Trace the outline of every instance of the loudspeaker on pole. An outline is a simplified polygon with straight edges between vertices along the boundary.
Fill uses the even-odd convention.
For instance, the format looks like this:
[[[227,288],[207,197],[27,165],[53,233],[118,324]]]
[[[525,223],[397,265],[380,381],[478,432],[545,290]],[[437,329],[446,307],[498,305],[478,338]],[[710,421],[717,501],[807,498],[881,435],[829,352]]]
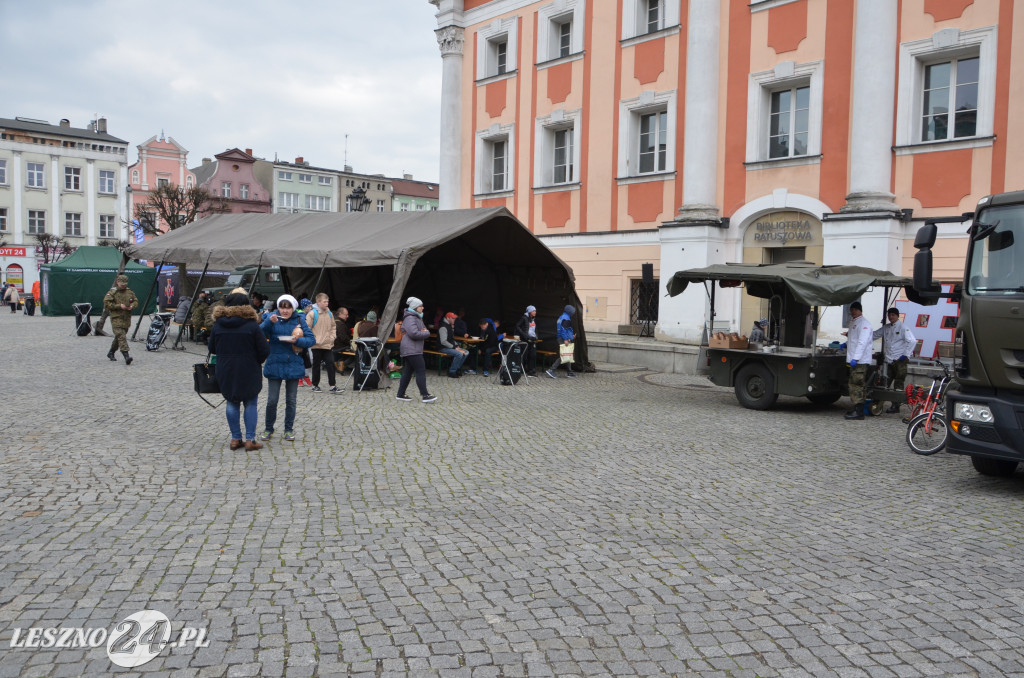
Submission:
[[[642,267],[642,282],[645,284],[650,284],[654,282],[653,273],[653,263],[643,263],[641,269]]]

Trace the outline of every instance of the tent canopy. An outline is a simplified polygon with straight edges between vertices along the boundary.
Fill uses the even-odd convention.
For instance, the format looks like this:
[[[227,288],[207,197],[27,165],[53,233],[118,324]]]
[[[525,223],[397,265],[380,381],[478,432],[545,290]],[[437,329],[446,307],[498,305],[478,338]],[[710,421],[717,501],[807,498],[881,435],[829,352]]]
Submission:
[[[466,309],[470,335],[482,315],[514,323],[530,304],[538,307],[541,336],[554,336],[554,320],[567,304],[577,307],[578,360],[586,361],[579,300],[575,292],[573,272],[504,207],[421,212],[293,214],[231,214],[213,215],[150,240],[136,248],[137,256],[158,261],[227,267],[253,265],[280,266],[287,290],[311,297],[321,291],[328,292],[333,306],[344,305],[359,313],[382,305],[380,339],[387,336],[408,295],[422,298],[429,308]]]
[[[89,302],[96,311],[101,310],[103,298],[114,283],[122,258],[121,252],[112,246],[83,246],[59,261],[40,266],[41,292],[41,311],[45,316],[73,315],[72,303]],[[129,278],[129,286],[143,302],[146,294],[156,277],[155,269],[130,261],[125,266],[124,272]],[[147,309],[137,309],[136,313],[152,313],[155,309],[155,298]]]
[[[690,282],[721,281],[723,287],[745,284],[747,293],[760,298],[770,298],[778,292],[780,286],[786,288],[798,302],[807,306],[831,306],[847,304],[857,300],[870,286],[903,287],[910,298],[916,298],[910,278],[900,277],[887,271],[855,266],[839,265],[823,266],[808,262],[789,262],[781,264],[722,264],[676,272],[667,282],[667,290],[670,296],[681,294]]]

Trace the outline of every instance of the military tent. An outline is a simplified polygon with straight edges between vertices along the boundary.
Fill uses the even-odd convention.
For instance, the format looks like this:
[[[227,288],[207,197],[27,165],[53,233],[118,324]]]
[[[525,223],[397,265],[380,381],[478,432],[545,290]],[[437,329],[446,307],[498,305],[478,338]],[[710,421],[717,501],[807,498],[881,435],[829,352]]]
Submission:
[[[291,214],[216,214],[150,240],[137,248],[137,256],[156,261],[226,268],[256,264],[281,267],[286,289],[305,295],[328,292],[333,307],[344,305],[359,312],[380,307],[380,339],[386,338],[410,295],[423,299],[429,311],[439,306],[447,310],[464,308],[471,331],[480,316],[504,320],[508,331],[529,304],[538,307],[538,329],[542,339],[555,336],[555,320],[567,304],[576,307],[576,361],[587,362],[586,344],[572,271],[504,207],[422,212]],[[542,347],[556,350],[553,341]]]
[[[73,303],[91,302],[94,314],[101,312],[103,299],[108,290],[113,286],[122,257],[120,251],[111,246],[82,246],[66,257],[56,262],[43,264],[40,269],[40,280],[41,310],[43,315],[52,316],[73,315]],[[147,293],[156,277],[155,269],[129,261],[123,272],[129,277],[129,286],[139,298],[141,306],[145,302]],[[143,310],[137,309],[135,313],[152,313],[156,309],[155,295],[149,307]]]

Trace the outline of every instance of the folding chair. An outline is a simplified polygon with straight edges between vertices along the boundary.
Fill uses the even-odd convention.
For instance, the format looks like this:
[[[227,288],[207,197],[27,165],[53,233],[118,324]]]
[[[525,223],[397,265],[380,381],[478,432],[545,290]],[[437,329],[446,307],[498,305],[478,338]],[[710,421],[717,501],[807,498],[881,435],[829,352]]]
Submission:
[[[499,345],[499,351],[501,358],[501,363],[494,382],[501,382],[503,373],[509,385],[516,386],[520,379],[528,379],[522,364],[522,357],[528,343],[505,338]]]
[[[88,336],[92,331],[91,320],[90,315],[92,308],[91,302],[81,302],[79,303],[73,303],[72,306],[76,323],[75,332],[76,336]]]
[[[364,373],[362,381],[356,390],[362,392],[371,376],[376,374],[378,386],[380,382],[380,373],[379,364],[380,358],[385,348],[386,344],[375,338],[358,338],[354,340],[362,350],[357,352],[354,370],[358,370]],[[366,356],[369,356],[369,360],[364,362]],[[355,378],[352,383],[355,385]]]

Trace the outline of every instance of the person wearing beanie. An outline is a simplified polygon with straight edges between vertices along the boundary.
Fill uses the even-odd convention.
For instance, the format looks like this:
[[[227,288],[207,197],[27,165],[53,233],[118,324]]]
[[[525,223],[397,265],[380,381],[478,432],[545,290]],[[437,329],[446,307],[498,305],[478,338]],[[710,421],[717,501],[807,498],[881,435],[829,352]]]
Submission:
[[[224,300],[224,305],[216,308],[213,312],[214,321],[208,342],[211,358],[215,360],[217,381],[226,403],[225,412],[231,436],[229,446],[232,451],[244,447],[248,452],[263,448],[256,440],[258,394],[262,389],[261,365],[266,361],[270,351],[267,341],[259,325],[259,316],[244,291],[230,293]],[[240,424],[240,417],[244,422],[244,439]]]
[[[449,378],[457,378],[461,375],[460,370],[468,355],[468,350],[462,348],[456,345],[455,338],[454,322],[457,317],[455,313],[448,312],[444,317],[438,329],[438,340],[440,351],[451,358],[448,374]]]
[[[562,313],[556,321],[556,332],[558,341],[562,344],[566,346],[572,345],[574,341],[574,332],[572,322],[572,318],[575,314],[576,310],[575,306],[570,305],[566,305]],[[560,354],[552,365],[546,372],[547,376],[553,379],[557,378],[554,372],[563,362]],[[572,361],[567,361],[566,365],[568,376],[573,378],[577,377],[577,373],[572,370]]]
[[[104,297],[103,306],[109,313],[114,337],[107,355],[108,359],[116,362],[115,351],[119,349],[124,357],[125,364],[129,365],[134,361],[129,352],[129,347],[126,336],[131,324],[132,311],[138,306],[139,302],[133,291],[128,288],[128,276],[121,274],[116,277],[115,288],[108,291]]]
[[[423,350],[425,340],[431,335],[423,321],[423,302],[415,297],[410,297],[407,302],[402,321],[402,338],[400,344],[400,353],[403,364],[403,370],[397,394],[397,401],[408,402],[413,399],[405,394],[414,374],[423,403],[430,403],[436,401],[436,397],[428,392],[426,385],[426,374]]]
[[[294,429],[298,384],[305,372],[303,358],[292,349],[306,350],[315,343],[315,337],[300,314],[296,313],[297,301],[292,295],[284,294],[278,298],[276,311],[268,315],[259,326],[269,343],[270,354],[264,365],[264,374],[268,382],[268,391],[264,432],[259,436],[262,441],[270,440],[273,435],[282,382],[284,383],[286,400],[284,441],[295,441]]]
[[[536,345],[538,338],[536,327],[536,319],[537,311],[536,307],[532,305],[528,305],[524,314],[519,320],[515,327],[514,334],[518,339],[527,343],[524,365],[525,373],[528,377],[536,377]]]
[[[375,338],[378,336],[379,324],[378,315],[375,311],[371,310],[366,315],[364,320],[356,324],[355,331],[356,338]]]

